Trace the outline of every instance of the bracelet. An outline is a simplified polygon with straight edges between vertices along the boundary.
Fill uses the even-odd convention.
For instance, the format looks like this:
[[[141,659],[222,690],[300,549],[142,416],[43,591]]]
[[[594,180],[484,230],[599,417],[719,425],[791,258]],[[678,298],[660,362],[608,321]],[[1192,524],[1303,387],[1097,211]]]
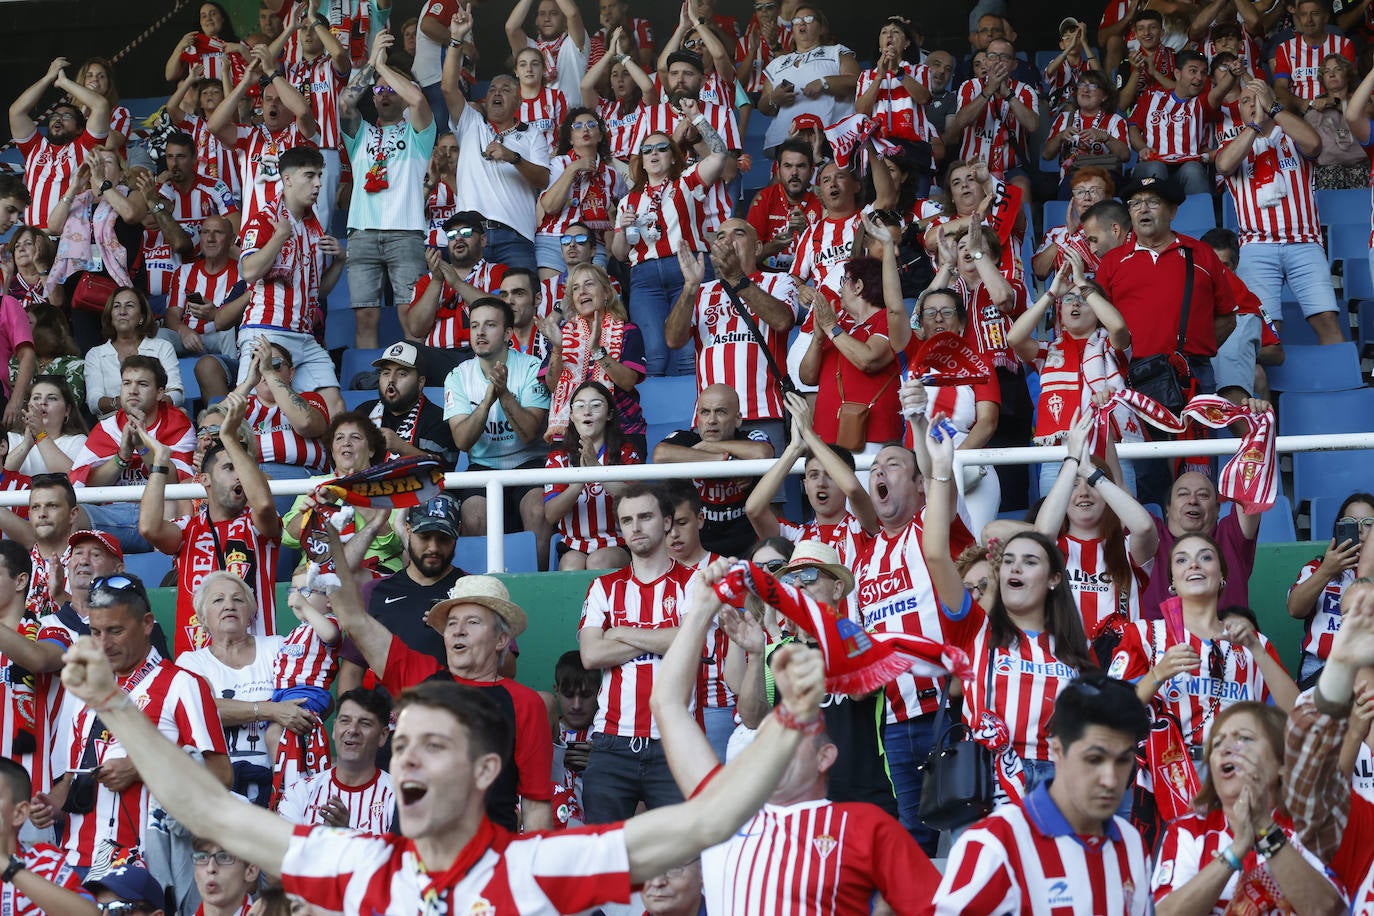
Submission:
[[[255,721],[260,721],[261,718],[259,712],[259,702],[255,701],[253,704],[253,715]]]
[[[449,47],[455,49],[460,48],[463,42],[461,40],[457,40],[450,38],[448,44]]]
[[[1262,858],[1267,860],[1278,854],[1288,843],[1288,837],[1277,824],[1273,823],[1255,839],[1255,849]]]
[[[0,875],[0,884],[10,884],[18,873],[26,869],[26,863],[23,858],[15,854],[11,854],[9,860],[8,865]]]
[[[112,707],[108,704],[118,696],[127,696],[122,688],[116,683],[113,689],[109,694],[96,704],[92,704],[92,708],[99,713],[107,712]]]
[[[927,479],[934,482],[947,483],[952,483],[952,477],[944,477],[932,476]]]
[[[1229,870],[1238,872],[1243,870],[1243,862],[1235,853],[1232,847],[1228,846],[1227,848],[1219,850],[1213,855],[1214,860],[1221,861]]]
[[[114,461],[117,467],[122,470],[129,468],[129,461],[122,458],[118,453],[114,457]]]
[[[160,473],[170,476],[171,472],[170,467],[162,465],[155,465],[149,469],[149,476]]]
[[[818,713],[816,717],[809,722],[804,722],[786,709],[785,705],[780,704],[773,709],[773,715],[784,728],[800,732],[803,736],[810,736],[820,734],[824,729],[823,717]]]
[[[1073,461],[1078,464],[1082,464],[1080,460],[1077,456],[1069,455],[1063,461]]]

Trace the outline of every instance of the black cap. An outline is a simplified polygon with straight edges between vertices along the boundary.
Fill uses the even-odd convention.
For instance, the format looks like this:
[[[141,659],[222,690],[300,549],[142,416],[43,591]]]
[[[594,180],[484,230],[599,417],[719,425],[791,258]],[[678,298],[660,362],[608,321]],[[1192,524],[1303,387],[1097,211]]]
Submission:
[[[1133,180],[1124,187],[1120,194],[1121,202],[1129,204],[1130,199],[1135,195],[1145,192],[1153,193],[1174,206],[1179,206],[1187,199],[1182,189],[1172,177],[1163,179],[1149,176]]]
[[[455,213],[444,222],[443,227],[444,231],[461,226],[471,226],[485,233],[486,221],[481,213],[471,210],[463,210]]]
[[[669,55],[667,62],[668,67],[675,63],[679,62],[686,63],[700,72],[704,75],[704,66],[702,56],[693,52],[682,50],[678,50]]]
[[[424,503],[410,509],[407,519],[412,534],[431,532],[439,532],[455,538],[459,536],[460,524],[459,504],[454,498],[442,493],[431,498]]]

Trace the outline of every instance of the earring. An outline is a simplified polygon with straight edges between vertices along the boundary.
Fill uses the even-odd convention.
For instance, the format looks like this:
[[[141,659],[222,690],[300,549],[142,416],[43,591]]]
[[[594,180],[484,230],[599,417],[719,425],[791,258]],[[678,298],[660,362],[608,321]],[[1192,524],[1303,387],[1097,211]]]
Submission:
[[[1223,590],[1226,587],[1227,583],[1227,579],[1223,578],[1222,578],[1220,582],[1220,586]]]
[[[1172,595],[1176,595],[1176,590],[1175,586],[1171,583],[1167,589],[1168,593]]]

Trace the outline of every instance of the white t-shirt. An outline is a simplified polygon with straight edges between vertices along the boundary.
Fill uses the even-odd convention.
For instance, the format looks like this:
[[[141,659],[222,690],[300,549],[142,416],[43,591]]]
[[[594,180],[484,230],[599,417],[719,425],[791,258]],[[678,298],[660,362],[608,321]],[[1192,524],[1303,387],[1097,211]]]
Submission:
[[[584,36],[584,48],[578,49],[570,36],[564,38],[559,47],[556,59],[556,73],[551,85],[565,94],[569,108],[576,107],[582,104],[581,83],[588,65],[591,35],[587,32]],[[527,36],[527,46],[538,48],[538,44],[534,39]]]
[[[543,441],[538,435],[530,443],[522,443],[498,400],[490,409],[483,434],[468,452],[472,464],[501,469],[510,469],[546,454]],[[478,409],[485,396],[490,384],[484,373],[481,359],[472,359],[464,362],[450,372],[445,381],[444,419],[472,414]],[[523,407],[549,410],[551,402],[550,393],[538,376],[541,360],[510,349],[506,354],[507,386]]]
[[[178,666],[199,675],[208,681],[217,699],[231,699],[249,702],[269,702],[273,694],[273,661],[286,639],[282,636],[256,636],[256,656],[251,664],[237,669],[227,666],[213,655],[210,647],[181,653],[174,659]],[[272,767],[272,756],[265,739],[268,722],[263,721],[240,725],[223,727],[231,763],[245,762],[268,768]]]
[[[416,47],[411,72],[416,81],[422,88],[439,83],[442,75],[442,49],[440,44],[431,39],[417,26],[415,35]],[[420,16],[421,20],[427,17],[435,18],[447,31],[453,11],[453,7],[442,0],[430,0],[424,4]]]
[[[485,159],[482,154],[498,136],[496,129],[471,105],[465,105],[459,118],[450,125],[461,147],[455,175],[460,208],[479,211],[490,220],[502,222],[533,242],[536,229],[535,210],[538,196],[547,186],[535,187],[523,179],[514,164]],[[502,144],[532,163],[547,168],[550,163],[550,150],[543,133],[526,125],[518,125],[501,135]]]
[[[39,448],[36,444],[26,456],[18,472],[30,476],[48,473],[52,470],[47,465]],[[81,451],[86,438],[82,435],[67,435],[54,438],[54,442],[63,453],[74,460]],[[22,435],[12,432],[8,434],[9,449],[11,453],[17,448],[22,440]]]
[[[764,75],[775,89],[784,81],[791,83],[796,94],[795,102],[779,112],[767,129],[764,140],[764,149],[770,149],[786,139],[792,121],[798,114],[809,113],[816,114],[824,125],[831,125],[854,112],[853,99],[842,100],[825,92],[815,99],[809,99],[802,94],[802,89],[811,82],[826,77],[836,77],[840,72],[840,65],[843,55],[853,57],[855,53],[843,45],[833,44],[817,46],[805,52],[796,51],[776,57],[765,67]]]

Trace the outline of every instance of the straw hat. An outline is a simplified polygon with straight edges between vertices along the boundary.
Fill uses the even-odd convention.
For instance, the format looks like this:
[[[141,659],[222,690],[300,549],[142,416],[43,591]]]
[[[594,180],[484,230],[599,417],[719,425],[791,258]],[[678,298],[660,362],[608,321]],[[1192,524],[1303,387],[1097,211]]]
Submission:
[[[515,638],[527,630],[528,620],[526,613],[510,599],[508,590],[500,580],[488,575],[470,575],[460,578],[450,590],[447,598],[437,603],[428,611],[425,620],[429,626],[442,634],[450,611],[459,604],[474,604],[485,607],[500,617],[506,623]]]
[[[779,571],[780,575],[789,571],[810,567],[815,567],[841,581],[846,595],[854,588],[855,582],[853,573],[840,562],[838,554],[834,547],[819,541],[801,541],[795,545],[791,558],[785,566]]]

